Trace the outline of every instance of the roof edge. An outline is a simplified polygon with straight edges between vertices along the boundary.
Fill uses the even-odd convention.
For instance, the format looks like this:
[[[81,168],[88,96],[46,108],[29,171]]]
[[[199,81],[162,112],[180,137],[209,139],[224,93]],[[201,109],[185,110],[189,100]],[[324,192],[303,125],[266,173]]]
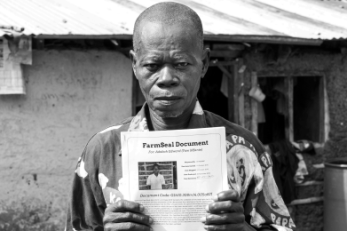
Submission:
[[[270,36],[248,35],[218,35],[204,34],[204,41],[215,42],[240,42],[259,43],[280,44],[299,45],[320,46],[324,41],[320,39],[308,39],[291,37],[277,36]],[[71,35],[73,34],[58,35],[41,34],[33,37],[39,39],[128,39],[132,40],[132,34],[123,34],[111,35],[107,34],[101,35]]]
[[[82,34],[78,35],[74,34],[63,34],[59,35],[55,34],[41,34],[37,35],[34,35],[34,38],[39,39],[132,39],[132,35],[128,34],[116,34],[118,35],[112,34],[105,34],[95,35]]]
[[[206,34],[208,35],[204,35],[204,40],[207,41],[211,41],[232,42],[239,42],[260,43],[281,44],[300,45],[319,46],[322,44],[323,40],[319,39],[308,39],[291,37],[279,36],[270,36],[248,35],[214,35]]]

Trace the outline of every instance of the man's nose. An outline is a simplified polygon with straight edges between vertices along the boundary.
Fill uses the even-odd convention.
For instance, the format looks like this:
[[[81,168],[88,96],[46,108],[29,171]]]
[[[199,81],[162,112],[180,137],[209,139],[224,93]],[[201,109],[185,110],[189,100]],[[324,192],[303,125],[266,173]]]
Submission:
[[[170,65],[166,65],[162,67],[159,74],[161,74],[160,75],[157,81],[157,85],[162,88],[165,88],[177,86],[179,83],[179,79],[176,75],[176,70]]]

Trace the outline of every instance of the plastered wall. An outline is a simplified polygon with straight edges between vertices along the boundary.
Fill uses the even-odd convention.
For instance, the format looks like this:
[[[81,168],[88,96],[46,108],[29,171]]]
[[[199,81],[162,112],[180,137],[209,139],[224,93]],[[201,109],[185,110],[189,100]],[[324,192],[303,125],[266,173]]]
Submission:
[[[33,66],[24,66],[27,95],[21,96],[0,96],[0,230],[12,230],[11,227],[17,230],[54,230],[63,229],[67,198],[74,169],[78,158],[89,139],[93,134],[130,116],[131,112],[132,80],[131,63],[124,55],[115,52],[99,51],[38,50],[33,52]]]

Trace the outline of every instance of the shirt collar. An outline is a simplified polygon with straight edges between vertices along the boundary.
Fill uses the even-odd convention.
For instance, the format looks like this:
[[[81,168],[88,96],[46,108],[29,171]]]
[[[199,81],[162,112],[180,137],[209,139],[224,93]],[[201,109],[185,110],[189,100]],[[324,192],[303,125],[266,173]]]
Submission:
[[[149,131],[148,124],[147,122],[149,118],[146,117],[146,115],[145,111],[148,106],[146,102],[141,109],[137,114],[138,115],[134,116],[130,124],[128,131],[132,131],[145,132]],[[188,129],[198,128],[202,128],[207,127],[207,125],[204,112],[198,100],[197,100],[190,120],[189,122]]]

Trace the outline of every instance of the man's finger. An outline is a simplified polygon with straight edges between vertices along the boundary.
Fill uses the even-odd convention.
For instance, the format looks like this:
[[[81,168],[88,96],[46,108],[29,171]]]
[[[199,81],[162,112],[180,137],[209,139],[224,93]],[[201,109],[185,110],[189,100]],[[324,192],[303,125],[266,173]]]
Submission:
[[[150,227],[145,225],[128,222],[124,223],[109,223],[105,224],[104,229],[106,231],[150,231]]]
[[[217,194],[213,197],[214,202],[215,201],[224,201],[229,200],[237,202],[240,200],[238,192],[234,190],[229,190],[221,192]]]
[[[208,214],[204,217],[203,217],[201,221],[206,225],[217,224],[215,225],[222,224],[236,224],[243,223],[245,219],[244,214],[240,213],[227,213],[223,214]]]
[[[116,202],[112,204],[111,204],[106,208],[105,213],[116,212],[130,212],[141,213],[144,211],[144,207],[140,204],[132,201],[122,200],[120,200]]]
[[[113,212],[111,213],[106,213],[103,219],[104,224],[111,223],[133,222],[136,223],[145,225],[149,225],[154,222],[153,221],[149,216],[141,214],[128,212]]]
[[[226,201],[219,201],[217,202],[213,202],[206,206],[206,212],[214,214],[233,213],[242,213],[243,215],[244,208],[243,210],[243,206],[240,202]]]
[[[243,223],[241,224],[235,224],[219,225],[205,225],[204,228],[205,230],[212,231],[231,231],[229,230],[236,231],[244,231],[244,225]]]

